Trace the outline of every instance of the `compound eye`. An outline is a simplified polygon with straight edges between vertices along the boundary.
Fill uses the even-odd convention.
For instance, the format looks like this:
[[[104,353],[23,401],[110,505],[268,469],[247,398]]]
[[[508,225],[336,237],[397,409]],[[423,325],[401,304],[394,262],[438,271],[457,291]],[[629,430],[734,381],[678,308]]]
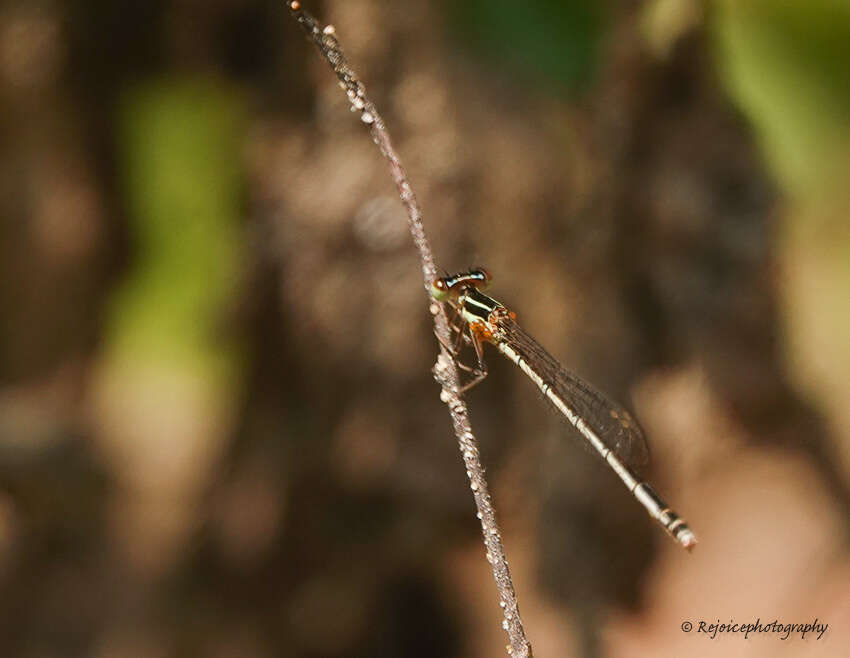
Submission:
[[[486,288],[490,283],[492,279],[492,276],[488,270],[482,267],[478,267],[478,271],[482,277],[481,288]]]
[[[438,301],[445,301],[449,295],[449,287],[445,280],[446,279],[439,278],[434,281],[431,286],[431,295]]]

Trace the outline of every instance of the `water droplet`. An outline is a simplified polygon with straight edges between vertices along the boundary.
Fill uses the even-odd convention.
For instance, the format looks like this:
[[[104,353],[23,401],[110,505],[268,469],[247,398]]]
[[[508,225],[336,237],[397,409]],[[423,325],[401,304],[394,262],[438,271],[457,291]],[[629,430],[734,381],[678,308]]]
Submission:
[[[323,31],[325,35],[331,35],[335,33],[335,29],[333,25],[329,24],[327,25],[326,25]]]
[[[476,516],[480,521],[483,517],[483,516],[481,512],[477,512],[476,515]]]
[[[507,631],[509,627],[509,625],[507,621],[505,619],[502,623],[502,628]]]
[[[365,102],[362,97],[358,96],[359,95],[355,95],[352,99],[352,104],[358,109],[362,110],[365,106]]]
[[[501,608],[505,608],[507,604],[506,603],[503,599],[499,604]]]
[[[443,389],[440,393],[440,398],[441,402],[446,403],[448,403],[451,397],[451,395],[447,390]]]
[[[365,123],[368,124],[372,124],[375,120],[373,115],[369,112],[363,112],[361,116],[361,120]]]
[[[479,488],[478,482],[472,481],[470,485],[472,491],[477,491]]]
[[[431,314],[436,316],[439,312],[440,306],[436,303],[432,303],[429,307],[429,311]]]

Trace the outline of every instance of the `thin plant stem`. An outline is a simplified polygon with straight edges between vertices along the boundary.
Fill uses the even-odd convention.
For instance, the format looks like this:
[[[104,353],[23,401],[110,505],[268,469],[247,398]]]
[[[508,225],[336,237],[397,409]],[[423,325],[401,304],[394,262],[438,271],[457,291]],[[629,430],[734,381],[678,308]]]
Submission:
[[[442,387],[440,398],[448,406],[458,443],[467,472],[481,524],[487,559],[491,566],[498,591],[504,619],[502,625],[509,639],[508,653],[517,658],[532,657],[532,648],[526,637],[519,612],[517,600],[480,457],[477,441],[472,431],[468,410],[463,398],[459,393],[459,374],[454,361],[444,346],[450,343],[450,329],[443,305],[435,302],[430,295],[431,283],[438,277],[433,255],[423,227],[421,210],[400,159],[393,147],[385,124],[373,102],[367,96],[365,87],[347,62],[332,25],[323,26],[301,7],[301,3],[296,0],[288,0],[287,4],[291,13],[331,66],[355,111],[359,112],[360,119],[369,126],[373,140],[389,164],[390,172],[408,216],[408,225],[421,262],[424,284],[441,351],[433,370],[435,377]]]

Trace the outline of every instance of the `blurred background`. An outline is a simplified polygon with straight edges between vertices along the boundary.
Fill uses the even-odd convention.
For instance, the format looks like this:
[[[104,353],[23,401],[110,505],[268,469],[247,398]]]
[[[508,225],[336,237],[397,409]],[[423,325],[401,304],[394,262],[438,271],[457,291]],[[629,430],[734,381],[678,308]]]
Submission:
[[[29,658],[504,656],[500,609],[450,422],[429,371],[437,353],[418,264],[386,165],[328,69],[278,0],[2,0],[0,18],[0,656]],[[491,376],[468,396],[530,639],[538,656],[845,656],[850,636],[850,404],[850,7],[845,0],[445,1],[324,0],[304,7],[331,24],[386,120],[419,197],[439,265],[450,271],[483,264],[494,274],[492,291],[556,357],[632,409],[646,430],[653,456],[647,477],[695,529],[702,543],[688,556],[661,533],[602,463],[580,448],[522,375],[490,349]],[[679,630],[683,621],[753,621],[829,622],[823,639],[700,635]]]

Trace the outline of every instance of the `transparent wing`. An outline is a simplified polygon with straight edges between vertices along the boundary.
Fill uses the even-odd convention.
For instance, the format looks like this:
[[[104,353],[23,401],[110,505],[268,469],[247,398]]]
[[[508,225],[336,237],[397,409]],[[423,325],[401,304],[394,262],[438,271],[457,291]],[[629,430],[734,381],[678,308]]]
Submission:
[[[499,319],[498,325],[504,330],[504,339],[549,383],[551,388],[598,436],[607,447],[629,466],[639,467],[649,462],[649,449],[641,428],[628,412],[590,384],[566,369],[515,322],[507,314]]]

